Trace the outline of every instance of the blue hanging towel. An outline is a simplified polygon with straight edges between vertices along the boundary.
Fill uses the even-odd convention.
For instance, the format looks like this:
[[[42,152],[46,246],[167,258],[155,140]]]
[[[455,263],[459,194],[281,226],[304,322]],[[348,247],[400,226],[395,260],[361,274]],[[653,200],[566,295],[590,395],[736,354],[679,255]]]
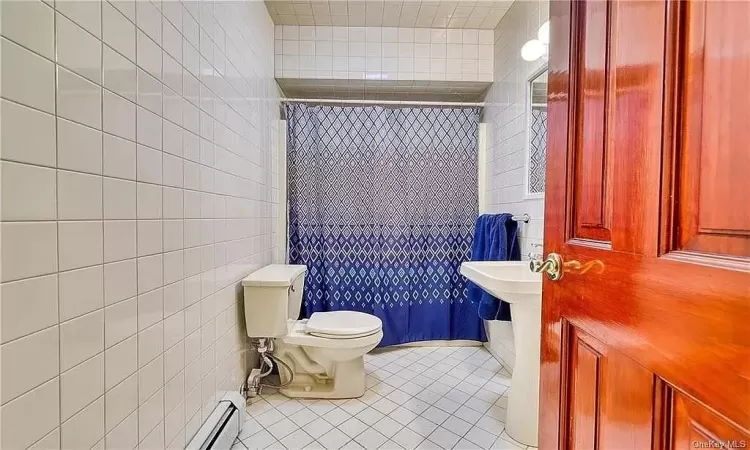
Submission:
[[[520,249],[517,243],[517,233],[518,225],[512,218],[512,214],[504,213],[502,214],[485,214],[477,218],[471,256],[471,261],[495,261],[520,260]],[[487,293],[478,286],[472,282],[468,282],[468,299],[478,306],[478,313],[481,318],[487,320],[511,320],[509,304]]]

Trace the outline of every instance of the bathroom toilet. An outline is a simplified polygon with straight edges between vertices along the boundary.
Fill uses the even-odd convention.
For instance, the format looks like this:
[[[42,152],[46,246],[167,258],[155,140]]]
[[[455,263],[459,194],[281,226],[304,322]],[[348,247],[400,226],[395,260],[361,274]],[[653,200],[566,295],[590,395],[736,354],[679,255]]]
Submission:
[[[301,306],[306,266],[273,264],[262,268],[243,279],[245,319],[248,336],[252,338],[273,338],[273,355],[290,367],[293,377],[282,365],[279,370],[282,385],[287,385],[279,391],[288,397],[334,399],[355,398],[363,395],[365,391],[364,355],[377,346],[383,336],[381,320],[373,315],[352,311],[314,312],[309,319],[297,320]]]

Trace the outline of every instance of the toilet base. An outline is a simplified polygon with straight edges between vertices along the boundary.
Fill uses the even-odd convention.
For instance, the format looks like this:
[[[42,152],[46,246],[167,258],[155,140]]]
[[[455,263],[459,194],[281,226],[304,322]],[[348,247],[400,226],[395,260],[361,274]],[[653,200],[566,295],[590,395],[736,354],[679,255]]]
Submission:
[[[279,390],[284,395],[291,398],[338,399],[358,398],[364,395],[366,389],[365,382],[364,358],[360,357],[353,360],[335,363],[332,368],[332,377],[320,374],[299,373],[295,371],[295,377],[293,383],[288,387]]]

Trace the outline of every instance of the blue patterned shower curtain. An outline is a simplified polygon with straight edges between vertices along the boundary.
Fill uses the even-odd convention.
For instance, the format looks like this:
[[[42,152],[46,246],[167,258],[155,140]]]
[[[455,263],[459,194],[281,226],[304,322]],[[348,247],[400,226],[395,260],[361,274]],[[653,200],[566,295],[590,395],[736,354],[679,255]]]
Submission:
[[[383,320],[384,334],[381,346],[425,340],[486,340],[483,326],[476,309],[467,299],[465,280],[458,272],[461,262],[469,259],[477,207],[477,149],[478,109],[452,108],[314,107],[301,104],[288,104],[286,111],[287,118],[289,253],[290,264],[305,264],[308,268],[301,314],[306,317],[317,311],[354,310],[376,315]]]

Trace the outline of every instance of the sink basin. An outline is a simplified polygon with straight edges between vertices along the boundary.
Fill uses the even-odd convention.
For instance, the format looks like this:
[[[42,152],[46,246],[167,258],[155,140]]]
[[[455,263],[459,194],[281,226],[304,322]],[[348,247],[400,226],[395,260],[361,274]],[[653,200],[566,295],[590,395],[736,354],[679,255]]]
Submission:
[[[538,446],[539,383],[540,369],[541,313],[542,274],[531,272],[528,262],[518,261],[489,261],[487,262],[465,262],[461,264],[460,273],[490,294],[505,301],[511,305],[511,312],[515,351],[515,365],[513,369],[511,385],[509,390],[506,423],[506,432],[516,441],[534,447]]]
[[[542,274],[530,271],[528,262],[520,261],[480,261],[476,262],[465,262],[461,264],[460,273],[489,293],[498,298],[502,299],[508,303],[529,302],[541,307]]]

